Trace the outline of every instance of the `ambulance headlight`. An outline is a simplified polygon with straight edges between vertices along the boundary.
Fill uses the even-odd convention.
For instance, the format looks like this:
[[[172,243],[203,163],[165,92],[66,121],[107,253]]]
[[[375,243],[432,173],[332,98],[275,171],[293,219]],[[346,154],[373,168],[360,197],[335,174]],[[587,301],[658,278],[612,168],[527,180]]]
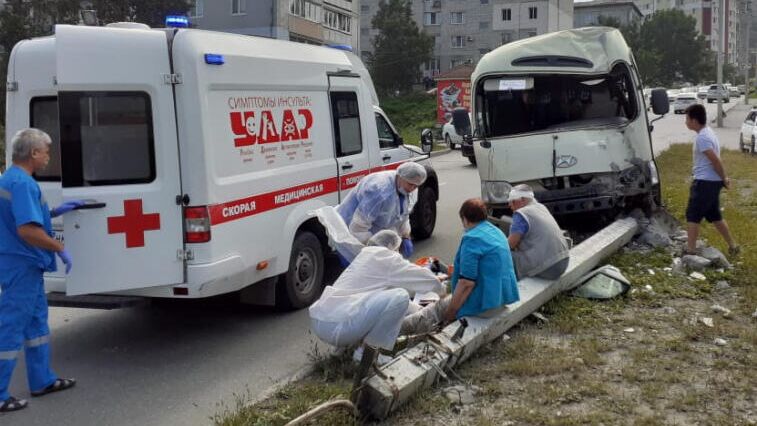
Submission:
[[[485,202],[493,204],[505,204],[508,202],[508,198],[512,185],[504,181],[482,181],[482,197]]]

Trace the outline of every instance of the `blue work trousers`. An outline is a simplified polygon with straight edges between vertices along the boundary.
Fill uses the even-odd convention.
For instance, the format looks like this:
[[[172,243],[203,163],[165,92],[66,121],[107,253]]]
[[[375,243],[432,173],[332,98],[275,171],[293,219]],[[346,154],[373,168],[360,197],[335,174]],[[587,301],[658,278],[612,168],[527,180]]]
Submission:
[[[58,378],[50,369],[50,357],[48,315],[48,309],[43,280],[43,271],[36,266],[26,265],[18,265],[11,268],[0,267],[0,338],[0,402],[9,398],[8,390],[18,354],[24,345],[29,388],[32,392],[39,391],[52,384]]]

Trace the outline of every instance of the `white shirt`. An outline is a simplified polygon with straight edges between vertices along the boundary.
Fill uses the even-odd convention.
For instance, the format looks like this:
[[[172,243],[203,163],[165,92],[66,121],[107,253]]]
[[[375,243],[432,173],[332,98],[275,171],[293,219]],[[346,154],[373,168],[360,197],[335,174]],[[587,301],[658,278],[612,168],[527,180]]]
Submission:
[[[333,322],[342,321],[359,311],[364,300],[370,295],[378,291],[391,288],[403,288],[411,292],[428,292],[432,291],[441,294],[444,290],[442,284],[429,269],[414,264],[404,259],[398,252],[382,247],[371,246],[363,249],[332,286],[326,287],[321,297],[309,309],[310,318],[322,321]]]

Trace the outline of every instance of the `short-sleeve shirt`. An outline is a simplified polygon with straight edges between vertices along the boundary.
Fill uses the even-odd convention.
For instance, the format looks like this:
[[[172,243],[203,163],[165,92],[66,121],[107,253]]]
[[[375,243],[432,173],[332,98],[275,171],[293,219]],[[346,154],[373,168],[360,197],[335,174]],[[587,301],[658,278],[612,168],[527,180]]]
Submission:
[[[510,227],[510,234],[516,234],[525,235],[529,230],[529,223],[525,219],[522,214],[518,213],[519,212],[514,212],[512,218],[512,223]]]
[[[55,271],[56,267],[54,252],[31,246],[21,239],[18,233],[18,227],[27,224],[35,224],[41,226],[48,235],[53,236],[49,210],[46,202],[36,181],[22,169],[16,166],[11,166],[4,175],[0,176],[0,268],[10,268],[18,266],[20,262],[29,265],[35,265],[45,271]]]
[[[716,172],[711,161],[703,152],[711,149],[716,155],[720,156],[720,147],[717,137],[710,127],[704,127],[699,132],[696,137],[693,149],[693,177],[695,180],[718,181],[722,181],[721,177]]]

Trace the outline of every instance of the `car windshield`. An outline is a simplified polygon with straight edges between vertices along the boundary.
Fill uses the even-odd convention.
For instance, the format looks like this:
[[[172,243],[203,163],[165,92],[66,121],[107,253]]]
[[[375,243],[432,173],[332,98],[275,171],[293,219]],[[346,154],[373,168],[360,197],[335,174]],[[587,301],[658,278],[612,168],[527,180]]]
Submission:
[[[526,78],[534,84],[529,84],[522,90],[483,90],[484,86],[502,88],[502,85],[485,85],[483,81],[476,97],[479,124],[478,128],[483,130],[482,136],[491,137],[507,136],[532,132],[604,126],[620,126],[636,118],[639,109],[630,74],[624,64],[615,65],[610,74],[589,76],[573,75],[538,75]]]

